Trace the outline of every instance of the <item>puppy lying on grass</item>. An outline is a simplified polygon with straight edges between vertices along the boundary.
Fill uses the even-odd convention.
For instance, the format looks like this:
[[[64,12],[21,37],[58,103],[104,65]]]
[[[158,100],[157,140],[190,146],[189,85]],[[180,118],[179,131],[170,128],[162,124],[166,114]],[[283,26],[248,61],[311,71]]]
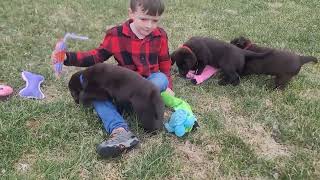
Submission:
[[[242,49],[246,49],[255,52],[259,52],[259,53],[268,51],[273,50],[268,56],[252,58],[246,61],[243,71],[241,75],[260,74],[272,75],[275,76],[275,84],[274,88],[284,89],[293,76],[297,75],[304,64],[309,62],[313,62],[317,63],[319,61],[315,57],[309,56],[301,56],[294,53],[282,50],[271,48],[259,46],[251,43],[250,39],[243,37],[234,38],[230,43]]]
[[[94,100],[114,100],[118,104],[127,103],[131,104],[133,109],[137,114],[145,130],[151,132],[162,128],[163,126],[164,104],[161,98],[159,89],[153,84],[135,72],[126,68],[114,65],[104,63],[100,63],[73,74],[69,82],[69,89],[72,96],[76,103],[88,104]]]
[[[260,53],[256,53],[251,51],[240,49],[233,45],[223,41],[207,37],[192,37],[182,46],[176,50],[171,54],[171,59],[173,63],[175,62],[179,70],[179,74],[184,77],[191,70],[196,71],[196,75],[200,75],[203,71],[207,64],[215,68],[220,69],[222,75],[218,85],[228,85],[226,84],[238,85],[240,82],[240,78],[239,74],[241,74],[246,60],[247,58],[262,57],[267,56],[269,52]]]

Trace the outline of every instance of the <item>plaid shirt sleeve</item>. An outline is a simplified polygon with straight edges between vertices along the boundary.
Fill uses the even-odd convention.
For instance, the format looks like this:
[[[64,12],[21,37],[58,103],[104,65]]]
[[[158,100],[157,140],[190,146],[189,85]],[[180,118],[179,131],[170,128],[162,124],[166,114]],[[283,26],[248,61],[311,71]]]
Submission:
[[[168,39],[167,34],[163,31],[162,30],[163,37],[162,35],[161,42],[161,46],[159,56],[159,70],[166,75],[169,81],[169,88],[172,89],[173,89],[172,79],[171,76],[170,72],[171,68],[171,61],[169,53],[168,44]]]
[[[66,52],[67,59],[64,61],[64,65],[69,66],[73,66],[86,67],[105,61],[110,57],[112,56],[111,45],[112,41],[112,35],[110,31],[108,31],[103,41],[98,48],[92,50],[86,51],[70,52]]]

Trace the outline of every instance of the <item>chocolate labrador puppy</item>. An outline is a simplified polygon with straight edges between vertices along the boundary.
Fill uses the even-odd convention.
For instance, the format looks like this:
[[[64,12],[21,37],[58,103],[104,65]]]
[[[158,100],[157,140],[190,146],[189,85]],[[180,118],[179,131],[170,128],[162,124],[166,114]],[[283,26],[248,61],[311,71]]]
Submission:
[[[171,59],[173,63],[175,62],[179,70],[179,74],[185,77],[189,70],[195,70],[197,75],[201,74],[206,65],[210,65],[216,68],[219,68],[222,75],[218,85],[224,85],[228,84],[237,85],[240,83],[240,78],[239,74],[241,73],[245,63],[246,59],[250,58],[267,56],[270,52],[262,53],[257,53],[246,50],[241,49],[233,45],[223,41],[211,38],[205,37],[192,37],[179,48],[171,54]]]
[[[314,62],[317,63],[317,58],[310,56],[301,56],[294,53],[282,50],[271,48],[259,46],[251,43],[250,39],[243,37],[239,37],[234,39],[229,43],[233,44],[242,49],[246,49],[255,52],[264,52],[272,50],[272,51],[268,56],[256,58],[251,59],[246,61],[242,75],[257,74],[262,74],[271,75],[275,76],[275,88],[284,89],[288,83],[292,78],[294,76],[298,74],[303,64],[310,62]]]
[[[104,63],[100,63],[73,74],[69,82],[69,89],[73,98],[76,103],[81,103],[86,104],[94,100],[113,100],[117,102],[117,104],[131,104],[133,109],[137,114],[145,130],[151,132],[162,128],[163,124],[164,104],[161,98],[159,89],[151,82],[147,80],[135,72],[126,68],[114,65]]]

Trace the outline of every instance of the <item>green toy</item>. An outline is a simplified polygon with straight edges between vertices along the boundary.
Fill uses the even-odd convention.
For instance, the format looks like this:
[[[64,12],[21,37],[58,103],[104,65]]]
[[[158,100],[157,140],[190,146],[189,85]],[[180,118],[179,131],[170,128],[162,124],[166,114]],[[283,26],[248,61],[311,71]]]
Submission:
[[[165,91],[161,93],[162,100],[164,101],[165,105],[175,110],[175,111],[179,109],[182,109],[192,114],[193,114],[191,108],[189,104],[181,99],[171,95],[171,94],[166,91]]]
[[[175,133],[176,136],[181,137],[192,130],[193,127],[198,127],[198,124],[189,104],[181,99],[173,96],[169,93],[165,91],[161,93],[161,96],[166,106],[167,106],[175,110],[175,111],[171,116],[168,122],[164,124],[167,131],[171,133]]]

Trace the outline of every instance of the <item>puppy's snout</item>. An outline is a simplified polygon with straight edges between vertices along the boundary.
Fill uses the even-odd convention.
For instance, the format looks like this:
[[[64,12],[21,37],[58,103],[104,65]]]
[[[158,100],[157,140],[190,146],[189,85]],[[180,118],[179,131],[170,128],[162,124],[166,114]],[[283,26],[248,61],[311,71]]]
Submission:
[[[186,78],[186,75],[183,75],[179,73],[178,76],[182,78]]]
[[[179,73],[180,77],[184,77],[185,78],[188,72],[187,72],[183,70],[179,70]]]

